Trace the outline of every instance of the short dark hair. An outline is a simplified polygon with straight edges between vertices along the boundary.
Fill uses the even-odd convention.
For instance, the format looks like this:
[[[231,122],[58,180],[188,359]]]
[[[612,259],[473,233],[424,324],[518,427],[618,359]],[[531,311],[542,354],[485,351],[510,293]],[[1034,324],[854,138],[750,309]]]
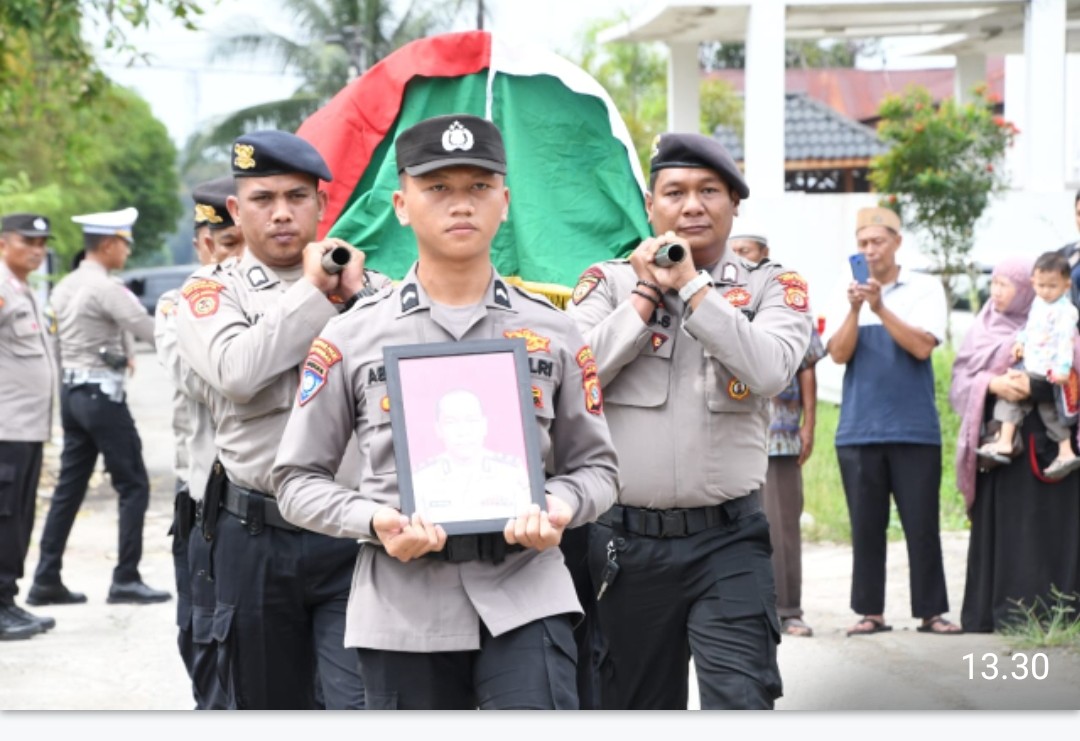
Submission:
[[[1078,189],[1078,190],[1075,197],[1074,206],[1076,203],[1080,203],[1080,189]]]
[[[86,252],[95,252],[102,244],[106,240],[115,235],[96,234],[84,233],[83,236],[83,245]]]
[[[1066,278],[1071,278],[1071,269],[1067,258],[1058,251],[1051,251],[1041,254],[1034,263],[1033,272],[1055,272]]]

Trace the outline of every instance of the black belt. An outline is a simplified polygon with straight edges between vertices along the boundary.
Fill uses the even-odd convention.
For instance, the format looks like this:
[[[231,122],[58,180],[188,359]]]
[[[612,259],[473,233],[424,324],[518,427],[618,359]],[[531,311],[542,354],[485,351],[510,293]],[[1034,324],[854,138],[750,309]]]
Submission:
[[[503,534],[499,532],[468,535],[459,535],[449,536],[444,547],[441,551],[427,553],[424,557],[435,560],[453,563],[459,563],[478,560],[485,561],[490,561],[496,564],[501,563],[507,554],[523,551],[524,547],[519,544],[511,544],[507,543]]]
[[[299,531],[303,529],[285,520],[281,514],[275,499],[259,492],[246,489],[228,481],[225,488],[224,510],[237,517],[250,529],[253,535],[262,531],[262,526],[267,525],[289,531]]]
[[[731,500],[719,505],[695,508],[661,510],[615,505],[597,519],[601,524],[621,529],[628,533],[657,538],[674,538],[690,536],[711,528],[730,525],[739,519],[762,511],[760,491],[755,490],[743,497]]]

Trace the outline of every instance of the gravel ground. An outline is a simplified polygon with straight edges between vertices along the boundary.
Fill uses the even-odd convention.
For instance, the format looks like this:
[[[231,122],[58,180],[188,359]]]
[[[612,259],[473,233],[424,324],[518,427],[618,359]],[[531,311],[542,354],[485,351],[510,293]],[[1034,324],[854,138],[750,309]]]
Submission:
[[[995,654],[1002,668],[1012,668],[1009,645],[993,635],[936,636],[916,633],[917,620],[908,616],[907,559],[902,542],[890,545],[887,618],[895,630],[874,636],[847,638],[844,632],[856,618],[847,609],[850,580],[850,549],[839,545],[807,544],[804,553],[804,608],[815,637],[785,639],[778,650],[786,695],[776,704],[779,710],[881,711],[974,709],[1064,711],[1020,715],[1028,732],[1034,720],[1080,729],[1080,655],[1059,650],[1046,651],[1050,675],[1045,679],[981,679],[979,666],[971,680],[965,655]],[[34,609],[57,619],[57,628],[32,640],[0,643],[0,710],[186,710],[193,706],[187,679],[175,648],[175,602],[147,606],[109,605],[104,602],[116,556],[116,498],[107,481],[98,475],[76,522],[65,557],[64,583],[88,594],[88,604]],[[141,434],[153,488],[145,529],[142,576],[152,587],[174,589],[168,537],[172,492],[169,385],[150,351],[142,351],[128,397]],[[965,569],[967,534],[946,533],[943,542],[953,620],[958,618]],[[57,467],[58,446],[48,445],[33,545],[25,567],[29,575],[37,564],[37,543]],[[3,712],[1,725],[41,717]],[[997,714],[994,726],[1008,720]],[[29,578],[19,584],[25,595]]]

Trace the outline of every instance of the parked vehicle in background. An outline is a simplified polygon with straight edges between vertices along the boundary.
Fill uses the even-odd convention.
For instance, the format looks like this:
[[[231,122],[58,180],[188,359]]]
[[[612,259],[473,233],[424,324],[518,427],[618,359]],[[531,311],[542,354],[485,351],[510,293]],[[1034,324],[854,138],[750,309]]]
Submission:
[[[159,298],[166,291],[180,288],[188,276],[198,268],[198,264],[155,267],[131,269],[118,274],[125,285],[139,300],[149,314],[153,315]]]

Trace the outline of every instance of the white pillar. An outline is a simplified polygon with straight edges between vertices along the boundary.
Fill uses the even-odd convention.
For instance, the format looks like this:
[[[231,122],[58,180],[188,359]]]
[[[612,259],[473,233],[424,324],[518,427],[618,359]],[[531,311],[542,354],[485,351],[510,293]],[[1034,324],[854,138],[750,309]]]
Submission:
[[[959,104],[967,103],[973,100],[972,90],[977,84],[986,80],[986,56],[981,54],[957,56],[954,77],[954,98]]]
[[[698,58],[698,45],[694,43],[667,43],[670,51],[668,70],[668,132],[700,133],[700,91],[701,75]]]
[[[1054,192],[1064,190],[1065,161],[1065,74],[1066,0],[1030,0],[1026,10],[1024,34],[1024,51],[1027,59],[1026,80],[1026,126],[1028,169],[1028,189],[1041,192]]]
[[[1006,166],[1011,179],[1011,188],[1018,190],[1026,189],[1028,181],[1028,143],[1029,135],[1026,114],[1026,67],[1025,58],[1017,53],[1005,56],[1005,64],[1003,94],[1004,100],[1004,117],[1019,128],[1020,133],[1014,140],[1014,146],[1006,151]]]
[[[784,194],[785,143],[784,138],[785,104],[785,2],[781,0],[755,0],[749,7],[746,44],[744,150],[745,154],[745,173],[752,197],[774,197]]]

